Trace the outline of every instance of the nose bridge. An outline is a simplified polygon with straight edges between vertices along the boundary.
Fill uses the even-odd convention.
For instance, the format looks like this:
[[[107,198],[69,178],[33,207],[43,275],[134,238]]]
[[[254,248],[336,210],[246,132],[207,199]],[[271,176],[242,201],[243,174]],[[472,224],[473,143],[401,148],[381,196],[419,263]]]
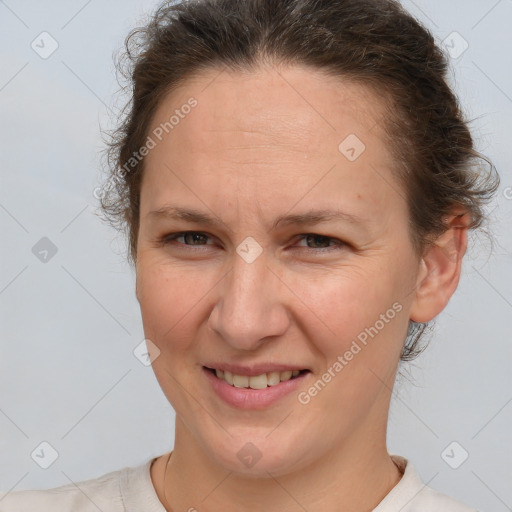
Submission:
[[[271,269],[271,263],[265,251],[250,237],[239,244],[233,256],[231,271],[227,274],[220,289],[219,299],[211,314],[210,325],[224,340],[235,348],[245,350],[254,350],[265,341],[267,337],[282,335],[286,330],[288,323],[288,316],[282,302],[280,281]]]

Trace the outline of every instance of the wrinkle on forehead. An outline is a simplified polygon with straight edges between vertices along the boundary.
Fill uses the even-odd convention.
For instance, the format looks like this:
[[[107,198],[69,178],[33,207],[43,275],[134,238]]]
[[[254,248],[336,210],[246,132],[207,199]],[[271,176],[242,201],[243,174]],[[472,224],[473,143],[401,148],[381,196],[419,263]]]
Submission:
[[[386,106],[369,88],[349,80],[336,78],[304,66],[292,66],[281,70],[264,67],[249,73],[226,71],[219,73],[214,69],[197,74],[169,93],[162,101],[153,121],[154,127],[166,120],[171,112],[185,103],[191,95],[197,99],[198,105],[184,121],[189,129],[181,131],[178,124],[168,137],[178,139],[176,145],[185,142],[191,144],[200,151],[206,148],[213,153],[223,150],[247,150],[264,148],[268,150],[294,150],[306,154],[314,154],[325,150],[322,146],[332,141],[330,145],[335,156],[339,139],[348,133],[365,132],[369,127],[379,130]],[[308,80],[302,78],[306,68]]]

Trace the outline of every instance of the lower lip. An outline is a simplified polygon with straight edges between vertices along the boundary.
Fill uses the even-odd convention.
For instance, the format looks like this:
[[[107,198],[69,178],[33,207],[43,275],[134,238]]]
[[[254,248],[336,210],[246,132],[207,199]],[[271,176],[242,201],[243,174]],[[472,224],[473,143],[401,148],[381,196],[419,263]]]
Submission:
[[[292,379],[280,383],[274,386],[267,386],[266,388],[257,390],[249,388],[238,388],[229,384],[224,380],[219,378],[209,370],[203,367],[203,370],[213,389],[220,398],[229,405],[241,409],[264,409],[280,400],[280,399],[296,390],[301,384],[303,380],[309,372],[305,372]]]

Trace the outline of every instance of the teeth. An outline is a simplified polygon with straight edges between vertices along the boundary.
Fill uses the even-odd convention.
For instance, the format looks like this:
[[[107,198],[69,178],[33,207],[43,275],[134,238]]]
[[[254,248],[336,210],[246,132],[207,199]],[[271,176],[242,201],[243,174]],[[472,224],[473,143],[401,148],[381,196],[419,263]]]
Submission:
[[[291,370],[280,372],[275,371],[251,377],[233,374],[231,372],[219,370],[215,370],[216,376],[220,379],[224,380],[229,384],[235,387],[240,388],[264,389],[268,386],[274,386],[282,382],[288,381],[293,377],[299,376],[300,370]]]
[[[292,375],[292,371],[285,371],[280,374],[280,380],[283,381],[287,381],[291,379]]]
[[[255,376],[251,376],[248,380],[249,387],[252,389],[263,389],[267,387],[267,378],[266,374],[261,374],[263,375]]]
[[[245,388],[249,386],[249,376],[233,375],[233,385],[236,387],[242,388],[246,387]]]
[[[272,386],[276,385],[280,383],[280,373],[276,371],[273,372],[268,372],[270,373],[266,374],[267,378],[267,382],[268,386]]]

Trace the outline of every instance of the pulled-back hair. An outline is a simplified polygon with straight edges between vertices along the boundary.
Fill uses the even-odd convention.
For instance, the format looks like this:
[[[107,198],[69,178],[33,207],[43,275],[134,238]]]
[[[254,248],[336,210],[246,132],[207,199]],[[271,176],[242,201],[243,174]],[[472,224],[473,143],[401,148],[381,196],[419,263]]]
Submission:
[[[135,29],[126,37],[124,53],[118,68],[128,82],[129,101],[122,113],[122,119],[107,143],[108,178],[100,198],[102,211],[110,224],[127,231],[130,263],[136,263],[136,250],[139,226],[141,180],[144,170],[144,159],[133,158],[145,144],[152,119],[163,97],[196,73],[213,69],[249,71],[263,64],[305,65],[333,76],[360,83],[376,92],[387,105],[388,116],[382,120],[396,164],[396,174],[409,207],[411,240],[418,255],[422,254],[430,242],[446,230],[445,219],[455,207],[462,207],[470,216],[470,229],[480,227],[484,219],[484,207],[499,186],[499,179],[491,163],[488,173],[481,164],[485,159],[475,151],[471,135],[456,98],[447,82],[448,60],[430,32],[393,0],[192,0],[175,3],[167,1],[159,7],[147,25]],[[411,322],[414,335],[404,345],[402,360],[412,359],[420,352],[418,340],[424,330]]]

